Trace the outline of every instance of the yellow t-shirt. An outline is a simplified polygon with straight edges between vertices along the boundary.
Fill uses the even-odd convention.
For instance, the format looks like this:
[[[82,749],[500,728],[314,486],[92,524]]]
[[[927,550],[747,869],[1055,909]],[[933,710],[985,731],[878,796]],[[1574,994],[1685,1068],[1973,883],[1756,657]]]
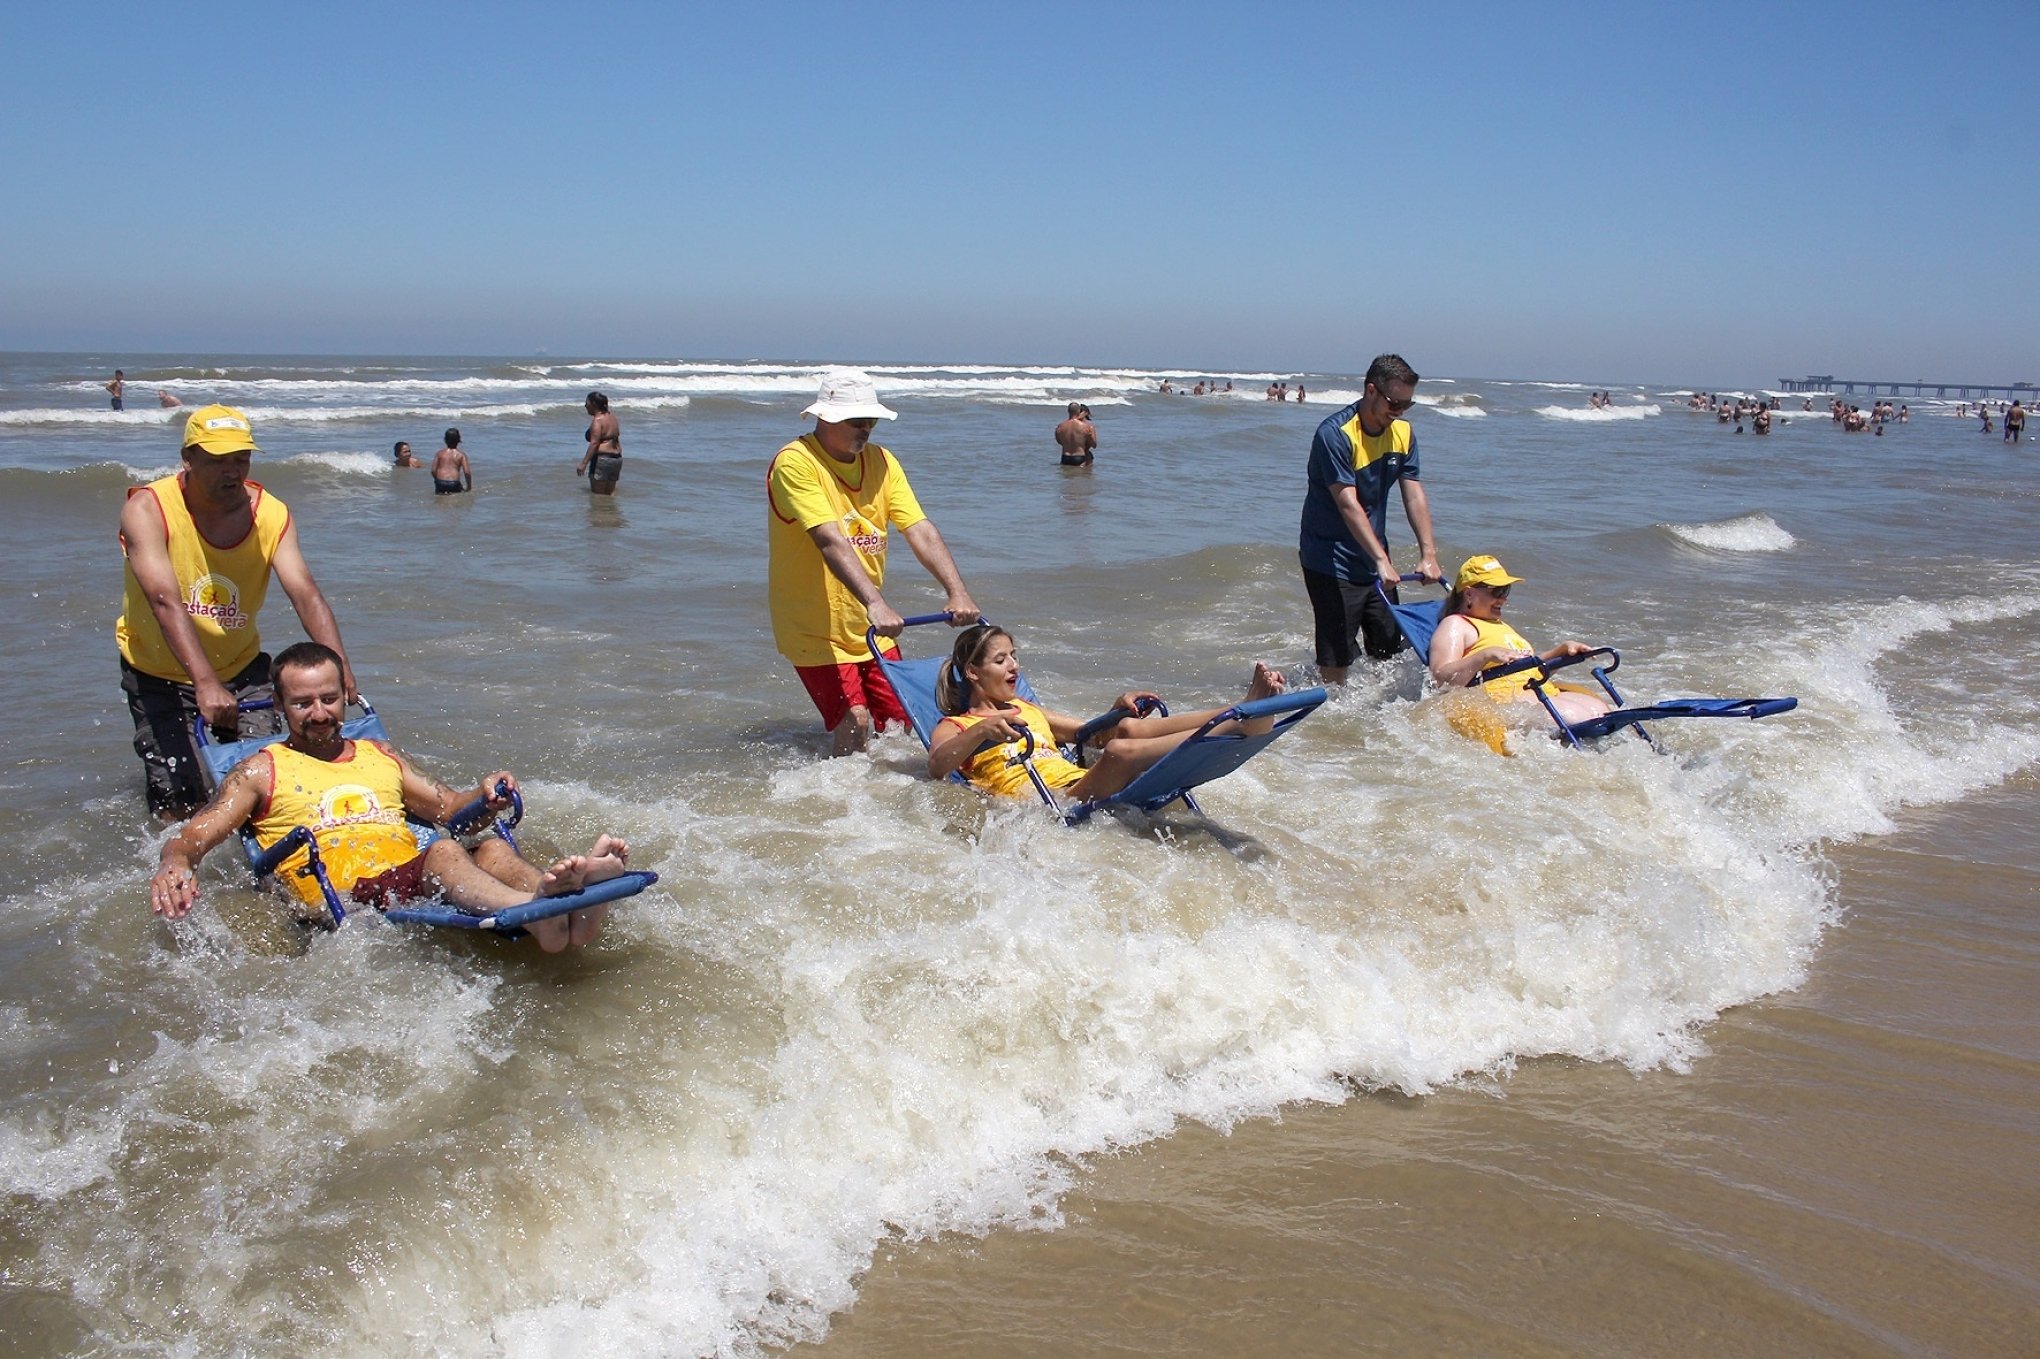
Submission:
[[[401,764],[379,741],[355,740],[340,760],[322,761],[277,742],[252,757],[271,760],[271,792],[252,823],[256,841],[267,849],[299,825],[311,828],[332,886],[344,897],[358,881],[409,861],[419,853],[416,835],[405,820]],[[311,906],[325,905],[315,879],[297,874],[307,858],[301,850],[277,868],[277,878]]]
[[[1501,646],[1523,651],[1535,651],[1527,641],[1504,621],[1489,622],[1461,613],[1460,618],[1474,628],[1476,635],[1471,651],[1493,646]],[[1539,673],[1533,669],[1527,669],[1482,686],[1497,699],[1521,698],[1527,694],[1530,682]]]
[[[253,513],[253,529],[237,543],[220,547],[204,539],[186,507],[180,475],[173,475],[149,484],[165,525],[169,557],[188,613],[210,664],[223,683],[240,673],[261,651],[256,619],[265,597],[276,547],[290,522],[285,505],[256,482],[247,482]],[[175,683],[190,685],[193,681],[171,649],[130,565],[125,571],[123,611],[116,625],[116,638],[123,658],[138,671]]]
[[[864,607],[830,570],[808,531],[831,522],[840,529],[876,585],[883,587],[890,525],[904,530],[926,518],[895,458],[881,446],[869,443],[855,463],[844,464],[826,454],[811,434],[786,445],[774,457],[768,475],[769,598],[776,648],[796,666],[827,665],[870,660],[865,634],[868,624]]]
[[[966,779],[989,792],[1000,795],[1028,795],[1033,791],[1023,766],[1016,761],[1025,744],[1017,739],[981,750],[960,768]],[[1052,790],[1063,791],[1082,779],[1087,772],[1062,756],[1044,711],[1034,704],[1017,697],[1012,701],[1034,738],[1033,761],[1035,769]],[[964,714],[946,718],[967,729],[985,720],[980,715]]]

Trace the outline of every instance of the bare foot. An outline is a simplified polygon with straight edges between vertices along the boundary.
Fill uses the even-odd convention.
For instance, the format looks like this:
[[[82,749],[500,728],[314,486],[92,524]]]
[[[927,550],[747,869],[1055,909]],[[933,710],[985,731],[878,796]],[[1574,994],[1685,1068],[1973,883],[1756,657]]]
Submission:
[[[1286,687],[1286,680],[1281,672],[1272,669],[1263,662],[1257,660],[1249,688],[1244,698],[1249,701],[1282,693]]]
[[[619,876],[626,871],[629,848],[626,841],[605,833],[599,836],[584,856],[585,865],[584,886]]]
[[[582,855],[572,855],[558,860],[542,873],[538,895],[542,897],[564,895],[579,891],[586,883],[590,866],[587,857]]]
[[[1244,701],[1251,701],[1277,695],[1284,691],[1285,679],[1281,672],[1272,669],[1263,662],[1257,661]],[[1275,718],[1271,715],[1250,719],[1240,724],[1239,730],[1244,734],[1259,735],[1273,729]]]

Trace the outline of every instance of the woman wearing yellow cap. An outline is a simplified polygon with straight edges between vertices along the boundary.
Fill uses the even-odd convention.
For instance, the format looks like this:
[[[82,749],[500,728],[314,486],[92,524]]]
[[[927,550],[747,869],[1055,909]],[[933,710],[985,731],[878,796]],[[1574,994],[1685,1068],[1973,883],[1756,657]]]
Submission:
[[[1429,650],[1429,670],[1436,683],[1453,688],[1475,685],[1486,668],[1537,654],[1547,662],[1592,651],[1591,646],[1572,639],[1540,653],[1500,617],[1511,589],[1521,578],[1508,574],[1494,555],[1482,555],[1469,558],[1459,569]],[[1549,684],[1545,689],[1566,721],[1576,723],[1611,712],[1611,705],[1593,693]],[[1483,686],[1498,701],[1526,701],[1535,698],[1528,685],[1537,672],[1526,670]]]

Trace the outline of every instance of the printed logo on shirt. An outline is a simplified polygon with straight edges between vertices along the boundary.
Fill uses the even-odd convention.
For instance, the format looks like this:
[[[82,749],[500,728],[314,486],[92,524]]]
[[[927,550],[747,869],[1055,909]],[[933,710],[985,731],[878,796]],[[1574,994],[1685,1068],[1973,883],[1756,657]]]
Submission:
[[[208,573],[193,582],[186,600],[187,613],[195,619],[208,619],[223,631],[235,631],[248,627],[252,620],[242,609],[237,585],[228,577],[215,573]]]
[[[843,516],[840,522],[841,529],[856,550],[868,556],[881,556],[887,552],[888,540],[885,530],[853,510]]]
[[[321,829],[352,824],[378,823],[393,824],[401,820],[401,814],[384,808],[373,790],[364,786],[342,784],[327,790],[321,798],[319,806],[319,825]]]

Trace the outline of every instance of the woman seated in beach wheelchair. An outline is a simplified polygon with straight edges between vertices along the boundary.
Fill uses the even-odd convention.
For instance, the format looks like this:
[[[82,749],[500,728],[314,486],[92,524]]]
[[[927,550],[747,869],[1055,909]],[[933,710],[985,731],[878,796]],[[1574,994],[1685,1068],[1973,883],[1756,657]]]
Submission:
[[[1012,634],[994,624],[980,623],[963,630],[937,680],[937,704],[944,716],[932,734],[928,763],[930,776],[940,779],[959,772],[968,782],[995,794],[1024,796],[1029,788],[1028,763],[1050,790],[1080,802],[1097,801],[1122,792],[1137,778],[1229,710],[1213,709],[1176,715],[1156,710],[1160,696],[1146,690],[1122,693],[1103,724],[1049,711],[1021,696],[1019,653]],[[1271,698],[1284,692],[1283,674],[1257,661],[1242,703]],[[1265,713],[1215,725],[1207,735],[1261,735],[1274,729],[1275,713]],[[1100,751],[1088,769],[1061,754],[1063,743]]]
[[[1795,709],[1797,698],[1682,698],[1629,707],[1610,677],[1622,662],[1618,651],[1570,639],[1540,653],[1500,617],[1512,588],[1522,579],[1507,572],[1493,555],[1469,557],[1456,574],[1450,596],[1441,603],[1388,604],[1406,635],[1427,656],[1430,678],[1450,690],[1476,688],[1499,702],[1455,710],[1450,720],[1455,730],[1483,741],[1498,753],[1508,754],[1503,725],[1532,720],[1540,710],[1554,722],[1558,737],[1573,748],[1631,727],[1654,747],[1657,743],[1646,723],[1671,718],[1762,718]],[[1555,671],[1584,664],[1600,692],[1555,681]]]
[[[1429,646],[1428,667],[1433,680],[1449,689],[1483,684],[1483,675],[1494,667],[1508,667],[1510,674],[1485,680],[1485,691],[1498,702],[1534,704],[1533,680],[1541,679],[1545,668],[1528,661],[1553,662],[1591,655],[1597,649],[1571,638],[1541,653],[1501,618],[1512,587],[1523,579],[1508,573],[1493,555],[1470,557],[1459,569]],[[1566,723],[1575,725],[1607,715],[1615,707],[1602,696],[1573,686],[1549,685],[1548,699]]]

